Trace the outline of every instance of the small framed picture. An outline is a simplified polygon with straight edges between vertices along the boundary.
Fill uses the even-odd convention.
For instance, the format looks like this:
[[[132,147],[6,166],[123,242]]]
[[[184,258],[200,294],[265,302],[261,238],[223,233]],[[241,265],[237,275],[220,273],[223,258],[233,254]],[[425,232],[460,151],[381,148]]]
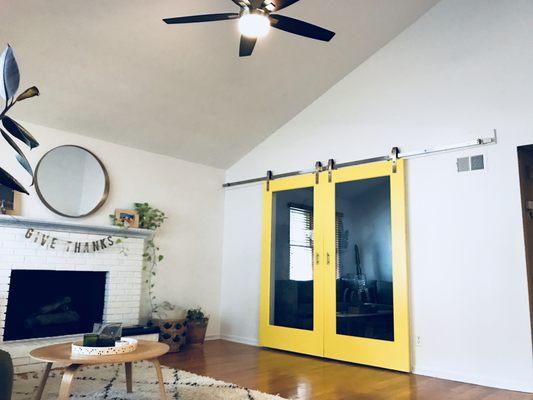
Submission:
[[[19,199],[20,193],[14,191],[14,190],[0,184],[0,214],[19,215],[20,211],[19,207],[20,203]]]
[[[115,223],[118,225],[122,225],[133,228],[139,228],[139,215],[136,210],[115,209]]]

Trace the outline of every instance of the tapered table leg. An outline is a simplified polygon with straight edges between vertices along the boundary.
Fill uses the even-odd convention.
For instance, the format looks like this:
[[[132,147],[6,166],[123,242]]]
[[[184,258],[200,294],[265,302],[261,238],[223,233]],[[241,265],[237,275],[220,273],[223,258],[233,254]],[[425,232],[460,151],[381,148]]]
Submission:
[[[62,378],[61,384],[59,392],[58,400],[68,400],[70,395],[71,386],[75,376],[76,372],[80,366],[79,364],[73,364],[66,368]]]
[[[48,377],[52,366],[52,362],[48,362],[45,368],[38,388],[36,394],[35,392],[34,400],[40,400],[42,396]]]
[[[160,365],[158,359],[152,359],[151,362],[153,363],[156,370],[157,375],[159,384],[160,392],[160,399],[163,400],[167,400],[164,384],[163,377]]]
[[[132,375],[132,364],[131,362],[128,362],[124,363],[125,368],[126,380],[127,393],[131,393],[133,392]]]

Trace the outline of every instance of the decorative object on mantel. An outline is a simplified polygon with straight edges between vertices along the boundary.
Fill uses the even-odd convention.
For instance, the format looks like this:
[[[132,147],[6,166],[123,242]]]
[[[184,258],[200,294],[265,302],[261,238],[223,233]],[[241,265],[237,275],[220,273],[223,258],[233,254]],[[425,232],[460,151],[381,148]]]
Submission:
[[[137,211],[133,210],[116,209],[114,219],[115,225],[119,226],[123,226],[127,228],[139,228],[139,214]]]
[[[0,95],[5,101],[5,105],[0,114],[0,119],[7,132],[0,128],[0,133],[17,154],[15,156],[17,160],[21,165],[33,178],[34,174],[29,162],[14,140],[10,136],[10,135],[26,144],[31,149],[40,145],[29,132],[17,122],[5,114],[18,102],[39,95],[39,91],[37,87],[33,86],[27,89],[23,92],[15,99],[15,95],[19,87],[20,81],[20,72],[12,48],[8,45],[6,49],[0,57]],[[28,194],[27,190],[11,175],[6,171],[0,167],[0,183],[16,191]]]
[[[81,218],[94,213],[105,203],[109,192],[109,177],[105,167],[95,154],[82,147],[74,145],[64,145],[52,149],[43,156],[36,167],[35,176],[36,191],[43,204],[54,213],[71,218]]]
[[[57,251],[58,250],[74,253],[92,253],[102,251],[116,244],[122,243],[120,239],[117,239],[112,236],[108,236],[103,238],[88,242],[80,242],[61,239],[39,231],[35,231],[32,227],[26,230],[25,238],[30,240],[44,248]]]
[[[14,190],[6,186],[0,184],[0,214],[4,215],[10,212],[15,212],[16,208],[16,198]]]
[[[188,310],[187,313],[187,326],[188,332],[187,336],[189,344],[203,344],[205,340],[206,333],[209,319],[209,316],[206,316],[200,307]]]

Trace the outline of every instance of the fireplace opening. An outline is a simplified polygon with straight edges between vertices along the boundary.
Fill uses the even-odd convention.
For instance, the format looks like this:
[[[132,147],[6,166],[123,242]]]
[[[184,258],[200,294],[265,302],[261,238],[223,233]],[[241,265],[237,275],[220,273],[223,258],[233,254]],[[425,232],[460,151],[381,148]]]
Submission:
[[[94,322],[102,322],[106,279],[106,272],[55,271],[33,270],[12,270],[11,275],[4,334],[4,341],[56,336],[92,332]]]

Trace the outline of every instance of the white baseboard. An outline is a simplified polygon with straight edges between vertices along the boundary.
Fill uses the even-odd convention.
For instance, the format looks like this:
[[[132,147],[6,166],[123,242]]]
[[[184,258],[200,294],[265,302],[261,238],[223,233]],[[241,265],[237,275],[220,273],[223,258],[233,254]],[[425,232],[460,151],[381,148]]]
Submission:
[[[220,337],[222,339],[233,342],[250,345],[253,346],[259,346],[259,344],[258,339],[254,338],[250,338],[233,335],[221,334]]]
[[[449,380],[484,386],[529,393],[533,393],[533,381],[517,381],[506,379],[495,379],[490,377],[472,374],[467,374],[441,370],[424,368],[415,368],[413,370],[414,374]]]
[[[221,335],[219,334],[209,334],[211,335],[206,335],[205,341],[206,339],[206,341],[215,340],[221,339]]]

